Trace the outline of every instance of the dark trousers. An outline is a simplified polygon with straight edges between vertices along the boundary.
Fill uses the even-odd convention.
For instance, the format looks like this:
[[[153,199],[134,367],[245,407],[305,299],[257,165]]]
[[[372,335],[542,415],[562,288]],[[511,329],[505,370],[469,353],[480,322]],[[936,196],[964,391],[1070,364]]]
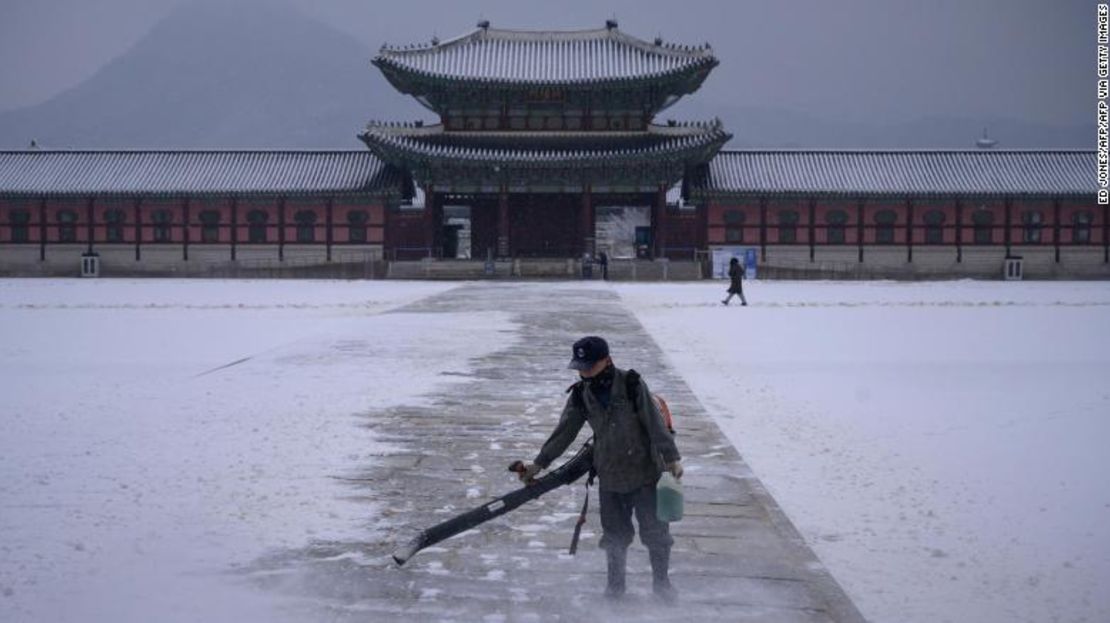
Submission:
[[[734,287],[730,287],[730,288],[727,292],[727,297],[723,302],[727,303],[731,300],[733,296],[738,295],[743,304],[746,305],[746,299],[742,289],[742,285],[739,284]]]
[[[656,493],[654,485],[646,485],[631,492],[621,493],[599,490],[600,514],[603,532],[599,545],[603,549],[625,550],[632,543],[635,533],[631,516],[635,514],[640,530],[640,540],[650,550],[659,550],[668,552],[674,541],[669,532],[669,524],[656,518]]]

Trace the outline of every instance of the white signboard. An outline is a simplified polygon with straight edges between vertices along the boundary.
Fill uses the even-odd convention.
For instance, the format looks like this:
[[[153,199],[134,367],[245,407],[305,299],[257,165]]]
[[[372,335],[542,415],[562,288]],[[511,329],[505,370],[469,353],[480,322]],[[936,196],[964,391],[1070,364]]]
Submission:
[[[715,279],[729,279],[728,269],[731,258],[735,257],[745,268],[745,278],[751,279],[755,277],[756,265],[755,267],[756,249],[748,247],[731,246],[727,247],[713,247],[712,252],[712,274]]]

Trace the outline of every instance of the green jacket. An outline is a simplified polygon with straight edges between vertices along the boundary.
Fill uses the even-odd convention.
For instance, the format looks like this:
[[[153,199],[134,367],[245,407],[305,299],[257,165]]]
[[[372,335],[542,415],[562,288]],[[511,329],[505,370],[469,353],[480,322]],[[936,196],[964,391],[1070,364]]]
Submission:
[[[588,422],[594,434],[593,461],[599,480],[599,489],[620,493],[628,492],[646,485],[654,485],[664,469],[664,464],[681,459],[675,443],[650,395],[646,382],[640,379],[635,408],[627,390],[627,371],[615,369],[609,408],[604,408],[589,388],[590,380],[584,380],[577,384],[568,397],[557,426],[533,461],[545,469],[564,452],[577,436],[583,425]]]

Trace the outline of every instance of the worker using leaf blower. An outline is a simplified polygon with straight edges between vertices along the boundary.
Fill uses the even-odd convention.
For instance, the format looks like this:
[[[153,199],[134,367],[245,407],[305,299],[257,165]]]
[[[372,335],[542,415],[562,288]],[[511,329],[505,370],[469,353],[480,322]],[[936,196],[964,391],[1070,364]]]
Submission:
[[[664,470],[680,479],[683,470],[676,444],[646,384],[635,370],[621,370],[613,364],[606,340],[596,336],[587,336],[574,343],[572,359],[568,367],[579,372],[580,380],[567,390],[569,394],[558,424],[532,463],[525,464],[519,475],[527,483],[559,457],[575,439],[584,424],[588,422],[594,434],[593,463],[599,482],[600,513],[603,535],[599,544],[607,556],[606,598],[619,599],[625,594],[627,552],[635,533],[632,521],[633,513],[639,525],[641,542],[648,548],[653,576],[653,592],[666,603],[673,603],[678,595],[669,578],[669,558],[673,542],[668,523],[657,518],[656,484]]]

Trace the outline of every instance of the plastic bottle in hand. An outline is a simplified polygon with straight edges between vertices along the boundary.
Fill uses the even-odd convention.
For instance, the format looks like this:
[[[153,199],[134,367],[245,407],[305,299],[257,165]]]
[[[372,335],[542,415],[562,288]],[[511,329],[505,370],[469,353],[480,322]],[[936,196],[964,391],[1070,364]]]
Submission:
[[[673,522],[683,518],[683,494],[680,482],[669,472],[664,472],[659,479],[656,486],[656,513],[658,520],[666,522]]]

